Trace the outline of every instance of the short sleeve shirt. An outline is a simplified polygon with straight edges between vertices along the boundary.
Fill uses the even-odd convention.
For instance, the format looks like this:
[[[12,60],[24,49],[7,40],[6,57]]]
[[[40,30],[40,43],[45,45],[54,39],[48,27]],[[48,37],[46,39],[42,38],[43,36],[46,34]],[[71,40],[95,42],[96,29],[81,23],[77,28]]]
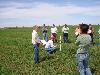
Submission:
[[[36,44],[35,39],[34,41],[35,37],[38,42],[39,44],[40,40],[39,37],[36,31],[34,30],[33,29],[32,36],[32,43],[35,44]]]
[[[84,53],[88,52],[91,42],[91,36],[87,34],[82,34],[78,36],[76,42],[76,43],[78,46],[77,54],[78,53]]]
[[[69,28],[67,27],[68,28],[63,27],[62,30],[63,33],[68,33]]]
[[[51,28],[51,33],[57,33],[57,28],[55,27],[53,28]]]

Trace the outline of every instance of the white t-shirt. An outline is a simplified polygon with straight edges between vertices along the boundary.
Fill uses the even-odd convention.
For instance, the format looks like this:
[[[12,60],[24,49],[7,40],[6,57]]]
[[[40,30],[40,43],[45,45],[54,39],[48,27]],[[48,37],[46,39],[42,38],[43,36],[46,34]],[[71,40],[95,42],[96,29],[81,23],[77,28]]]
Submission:
[[[49,48],[54,47],[53,42],[52,40],[48,40],[50,41],[46,42],[45,48]]]
[[[69,28],[67,27],[68,28],[63,27],[62,30],[63,33],[68,33]]]
[[[35,42],[36,39],[38,43],[40,43],[40,39],[36,31],[34,30],[33,29],[32,36],[32,44],[36,44],[36,40]],[[35,40],[34,41],[34,39],[35,39]]]
[[[55,27],[53,28],[51,28],[51,33],[57,33],[57,28]]]
[[[98,32],[100,35],[100,28]]]

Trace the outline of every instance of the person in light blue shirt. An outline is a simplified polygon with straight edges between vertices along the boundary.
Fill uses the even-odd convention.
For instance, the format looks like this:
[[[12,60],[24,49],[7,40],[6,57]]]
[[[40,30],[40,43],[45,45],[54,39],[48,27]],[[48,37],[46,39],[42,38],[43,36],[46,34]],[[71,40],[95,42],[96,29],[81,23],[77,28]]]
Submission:
[[[91,44],[91,40],[92,40],[90,35],[88,34],[87,34],[89,27],[87,24],[81,24],[80,27],[80,34],[77,38],[76,42],[75,42],[78,47],[77,53],[76,56],[79,70],[80,74],[81,75],[92,75],[92,74],[89,67],[88,63],[89,57],[89,52],[90,48],[89,50]]]

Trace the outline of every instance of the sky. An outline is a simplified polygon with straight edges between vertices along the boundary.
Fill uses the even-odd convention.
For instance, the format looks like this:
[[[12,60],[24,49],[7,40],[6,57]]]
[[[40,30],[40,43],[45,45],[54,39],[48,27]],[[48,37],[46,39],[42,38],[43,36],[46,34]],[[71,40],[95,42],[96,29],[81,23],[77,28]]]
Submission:
[[[91,24],[89,23],[94,24],[99,24],[100,22],[100,0],[0,0],[0,27],[10,27],[21,26],[25,26],[29,27],[37,24],[38,25],[47,24],[45,25],[50,25],[54,24],[56,25],[63,24],[61,25],[66,24],[78,24],[83,22],[84,23]]]

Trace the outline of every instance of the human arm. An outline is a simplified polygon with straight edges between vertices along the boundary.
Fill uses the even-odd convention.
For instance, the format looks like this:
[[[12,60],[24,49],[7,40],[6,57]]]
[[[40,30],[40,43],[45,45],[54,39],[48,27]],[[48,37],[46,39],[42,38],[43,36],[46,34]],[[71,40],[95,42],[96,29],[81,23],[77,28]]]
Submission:
[[[62,32],[64,32],[64,28],[62,28]]]
[[[67,31],[69,31],[69,27],[67,27]]]
[[[56,32],[58,32],[57,27],[55,28]]]
[[[40,43],[41,45],[41,43],[40,39],[38,39],[35,37],[34,37],[31,39],[35,41],[35,43]]]
[[[78,36],[75,43],[77,45],[81,44],[80,43],[80,37]]]

